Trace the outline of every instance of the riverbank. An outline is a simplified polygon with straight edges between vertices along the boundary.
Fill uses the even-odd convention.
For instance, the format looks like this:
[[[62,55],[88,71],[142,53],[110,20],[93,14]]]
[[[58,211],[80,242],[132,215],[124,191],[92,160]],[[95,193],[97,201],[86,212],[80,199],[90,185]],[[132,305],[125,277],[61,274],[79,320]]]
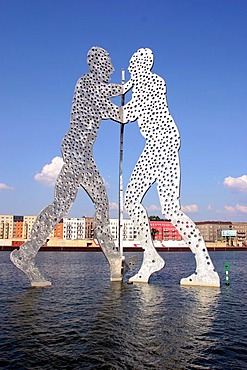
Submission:
[[[89,247],[69,246],[45,246],[40,248],[40,251],[53,252],[102,252],[101,248],[99,247]],[[208,246],[207,248],[209,252],[212,251],[247,251],[247,247],[243,247],[217,246]],[[186,247],[158,247],[155,249],[159,252],[190,252],[190,248]],[[143,249],[140,247],[124,247],[123,250],[125,252],[143,252]],[[0,246],[0,251],[11,251],[15,249],[19,249],[19,246]]]

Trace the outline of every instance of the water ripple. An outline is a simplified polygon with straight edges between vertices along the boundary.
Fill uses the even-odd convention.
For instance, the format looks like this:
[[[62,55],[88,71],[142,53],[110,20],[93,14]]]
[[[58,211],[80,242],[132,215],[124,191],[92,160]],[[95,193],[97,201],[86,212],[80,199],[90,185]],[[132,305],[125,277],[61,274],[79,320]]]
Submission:
[[[26,279],[10,262],[8,252],[0,252],[0,276],[1,280],[0,303],[0,366],[4,369],[40,369],[44,370],[55,369],[129,369],[133,370],[154,369],[217,369],[247,369],[247,343],[245,306],[247,294],[245,282],[246,278],[245,268],[247,260],[247,252],[214,252],[212,257],[223,282],[221,289],[179,287],[179,280],[193,271],[193,256],[189,253],[163,253],[166,260],[166,268],[152,278],[150,284],[142,284],[110,283],[108,267],[101,253],[39,253],[38,258],[39,265],[54,284],[48,288],[35,289],[29,288]],[[227,258],[230,268],[230,286],[224,286],[224,263]]]

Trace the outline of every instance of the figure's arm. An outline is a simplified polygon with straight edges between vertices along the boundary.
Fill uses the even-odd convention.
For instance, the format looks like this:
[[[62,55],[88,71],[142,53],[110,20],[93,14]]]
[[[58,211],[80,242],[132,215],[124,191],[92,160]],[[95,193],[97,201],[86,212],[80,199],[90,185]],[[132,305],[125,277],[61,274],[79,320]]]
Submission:
[[[138,117],[134,116],[133,111],[134,105],[132,100],[127,104],[124,106],[119,107],[117,106],[109,100],[108,100],[107,104],[105,108],[106,108],[102,115],[102,119],[111,119],[121,123],[126,123],[129,121],[135,121]],[[107,84],[107,96],[110,95],[110,97],[116,96],[127,93],[132,87],[133,83],[130,78],[130,80],[125,83],[124,85],[116,84]]]
[[[123,86],[123,89],[122,94],[126,94],[133,86],[133,83],[131,79],[130,80],[126,82]]]
[[[110,83],[109,85],[108,83],[109,95],[111,97],[118,96],[122,94],[123,89],[121,84]]]
[[[123,124],[127,123],[130,121],[135,121],[137,118],[137,114],[134,113],[132,109],[133,109],[131,102],[127,103],[125,106],[121,106],[119,107],[111,102],[109,100],[109,103],[107,107],[102,114],[102,119],[110,119]]]
[[[101,112],[102,119],[109,119],[113,120],[117,122],[122,122],[122,114],[121,107],[118,106],[111,102],[109,98],[106,104],[103,108]]]
[[[119,84],[113,84],[115,83],[108,84],[109,92],[111,97],[118,96],[122,94],[126,94],[132,87],[133,85],[133,81],[132,83],[131,79],[124,84],[125,85]]]
[[[136,108],[137,106],[135,100],[133,100],[133,96],[132,95],[132,100],[130,101],[122,107],[121,106],[122,110],[121,114],[122,118],[122,123],[126,123],[130,121],[131,122],[135,121],[138,117],[138,113]]]

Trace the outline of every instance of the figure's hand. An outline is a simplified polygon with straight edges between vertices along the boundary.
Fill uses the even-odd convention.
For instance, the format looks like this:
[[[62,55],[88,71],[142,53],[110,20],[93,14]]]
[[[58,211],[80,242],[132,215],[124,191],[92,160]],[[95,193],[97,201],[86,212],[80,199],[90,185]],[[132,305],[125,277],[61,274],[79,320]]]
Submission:
[[[134,85],[132,80],[130,78],[130,80],[126,82],[123,86],[122,94],[126,94],[133,86]]]

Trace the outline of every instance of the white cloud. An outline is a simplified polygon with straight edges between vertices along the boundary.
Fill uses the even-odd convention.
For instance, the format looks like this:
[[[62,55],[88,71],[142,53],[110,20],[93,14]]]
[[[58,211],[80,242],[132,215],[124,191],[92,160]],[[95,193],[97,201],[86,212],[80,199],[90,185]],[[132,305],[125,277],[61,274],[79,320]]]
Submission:
[[[160,206],[158,206],[153,204],[148,207],[146,207],[149,212],[155,211],[160,212],[161,210]]]
[[[193,205],[182,206],[181,208],[183,212],[193,213],[198,212],[198,206],[195,204],[191,204]]]
[[[0,190],[13,190],[13,187],[11,187],[3,183],[0,183]]]
[[[36,181],[40,182],[46,185],[54,185],[57,177],[60,171],[63,164],[63,160],[62,158],[57,156],[52,159],[51,163],[44,165],[41,172],[36,174],[34,177]]]
[[[245,206],[237,204],[236,206],[236,210],[242,213],[247,213],[247,206]]]
[[[233,213],[238,212],[243,213],[247,213],[247,206],[242,205],[238,204],[235,206],[227,206],[227,205],[223,208],[229,213]]]
[[[112,210],[118,210],[118,208],[119,208],[117,203],[115,202],[110,202],[109,205],[109,209]]]
[[[224,208],[228,213],[234,213],[235,211],[235,207],[231,206],[229,206],[225,205]]]
[[[224,185],[232,190],[239,192],[247,192],[247,175],[244,175],[236,178],[232,177],[228,177],[224,179]]]

